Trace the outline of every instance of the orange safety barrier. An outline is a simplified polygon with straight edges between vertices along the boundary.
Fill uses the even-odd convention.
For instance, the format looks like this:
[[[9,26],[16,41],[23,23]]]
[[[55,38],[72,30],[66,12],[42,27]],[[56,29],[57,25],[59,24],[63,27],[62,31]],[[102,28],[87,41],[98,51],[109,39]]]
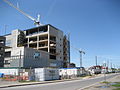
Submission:
[[[28,76],[17,76],[5,75],[4,78],[4,80],[8,81],[12,81],[23,80],[28,80]]]

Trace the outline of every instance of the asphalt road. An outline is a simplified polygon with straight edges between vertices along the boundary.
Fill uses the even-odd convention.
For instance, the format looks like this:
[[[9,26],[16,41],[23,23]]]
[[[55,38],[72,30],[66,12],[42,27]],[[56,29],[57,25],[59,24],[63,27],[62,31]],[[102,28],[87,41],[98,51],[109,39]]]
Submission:
[[[0,90],[79,90],[77,89],[81,90],[80,89],[85,87],[96,83],[104,80],[104,77],[98,77],[96,78],[83,80],[79,80],[67,81],[63,82],[51,83],[44,84],[34,85],[24,86],[14,87],[4,88],[0,88]],[[111,75],[106,75],[106,80],[115,76],[119,74],[113,74]]]

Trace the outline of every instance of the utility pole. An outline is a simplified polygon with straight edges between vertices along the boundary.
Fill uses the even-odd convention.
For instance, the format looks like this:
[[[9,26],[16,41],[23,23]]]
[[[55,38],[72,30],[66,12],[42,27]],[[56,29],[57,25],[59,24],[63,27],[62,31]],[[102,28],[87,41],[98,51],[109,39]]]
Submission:
[[[21,49],[20,51],[20,55],[19,64],[19,68],[21,68]]]
[[[114,70],[115,68],[115,64],[113,64],[114,66]]]
[[[97,56],[95,56],[95,57],[96,67],[97,65]]]
[[[20,81],[20,75],[21,63],[21,49],[20,52],[19,64],[18,76],[18,78],[19,76],[18,81]]]
[[[113,73],[112,61],[111,63],[111,70]]]
[[[109,69],[109,59],[107,62],[107,66]]]
[[[106,63],[105,61],[104,68],[105,68],[104,71],[104,82],[106,82]]]
[[[112,68],[112,61],[111,63],[111,70]]]

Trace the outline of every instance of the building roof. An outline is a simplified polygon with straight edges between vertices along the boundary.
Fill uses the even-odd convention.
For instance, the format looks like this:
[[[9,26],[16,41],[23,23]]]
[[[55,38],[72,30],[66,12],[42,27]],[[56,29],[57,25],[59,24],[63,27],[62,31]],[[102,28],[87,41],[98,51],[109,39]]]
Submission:
[[[23,31],[27,31],[33,29],[35,29],[39,27],[44,27],[49,25],[50,26],[54,28],[56,29],[54,30],[58,30],[62,32],[63,31],[59,29],[50,24],[46,24],[41,26],[35,27],[28,29],[23,30]],[[7,36],[12,34],[10,33],[8,34],[3,35],[3,36]]]
[[[55,30],[63,31],[59,29],[50,24],[46,24],[41,26],[31,28],[29,29],[23,30],[26,31],[33,29],[37,29],[36,28],[48,26],[48,25],[54,28],[55,28]]]

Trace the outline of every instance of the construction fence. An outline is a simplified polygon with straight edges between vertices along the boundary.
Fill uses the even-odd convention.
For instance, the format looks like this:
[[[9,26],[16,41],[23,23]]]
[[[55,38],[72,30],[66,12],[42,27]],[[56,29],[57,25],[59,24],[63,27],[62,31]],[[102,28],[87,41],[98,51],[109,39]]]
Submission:
[[[0,69],[0,73],[1,73],[0,77],[4,80],[9,81],[44,81],[55,80],[66,79],[70,79],[78,77],[87,75],[87,73],[84,69],[70,68],[63,68],[59,69],[53,68],[36,68],[34,69]]]

